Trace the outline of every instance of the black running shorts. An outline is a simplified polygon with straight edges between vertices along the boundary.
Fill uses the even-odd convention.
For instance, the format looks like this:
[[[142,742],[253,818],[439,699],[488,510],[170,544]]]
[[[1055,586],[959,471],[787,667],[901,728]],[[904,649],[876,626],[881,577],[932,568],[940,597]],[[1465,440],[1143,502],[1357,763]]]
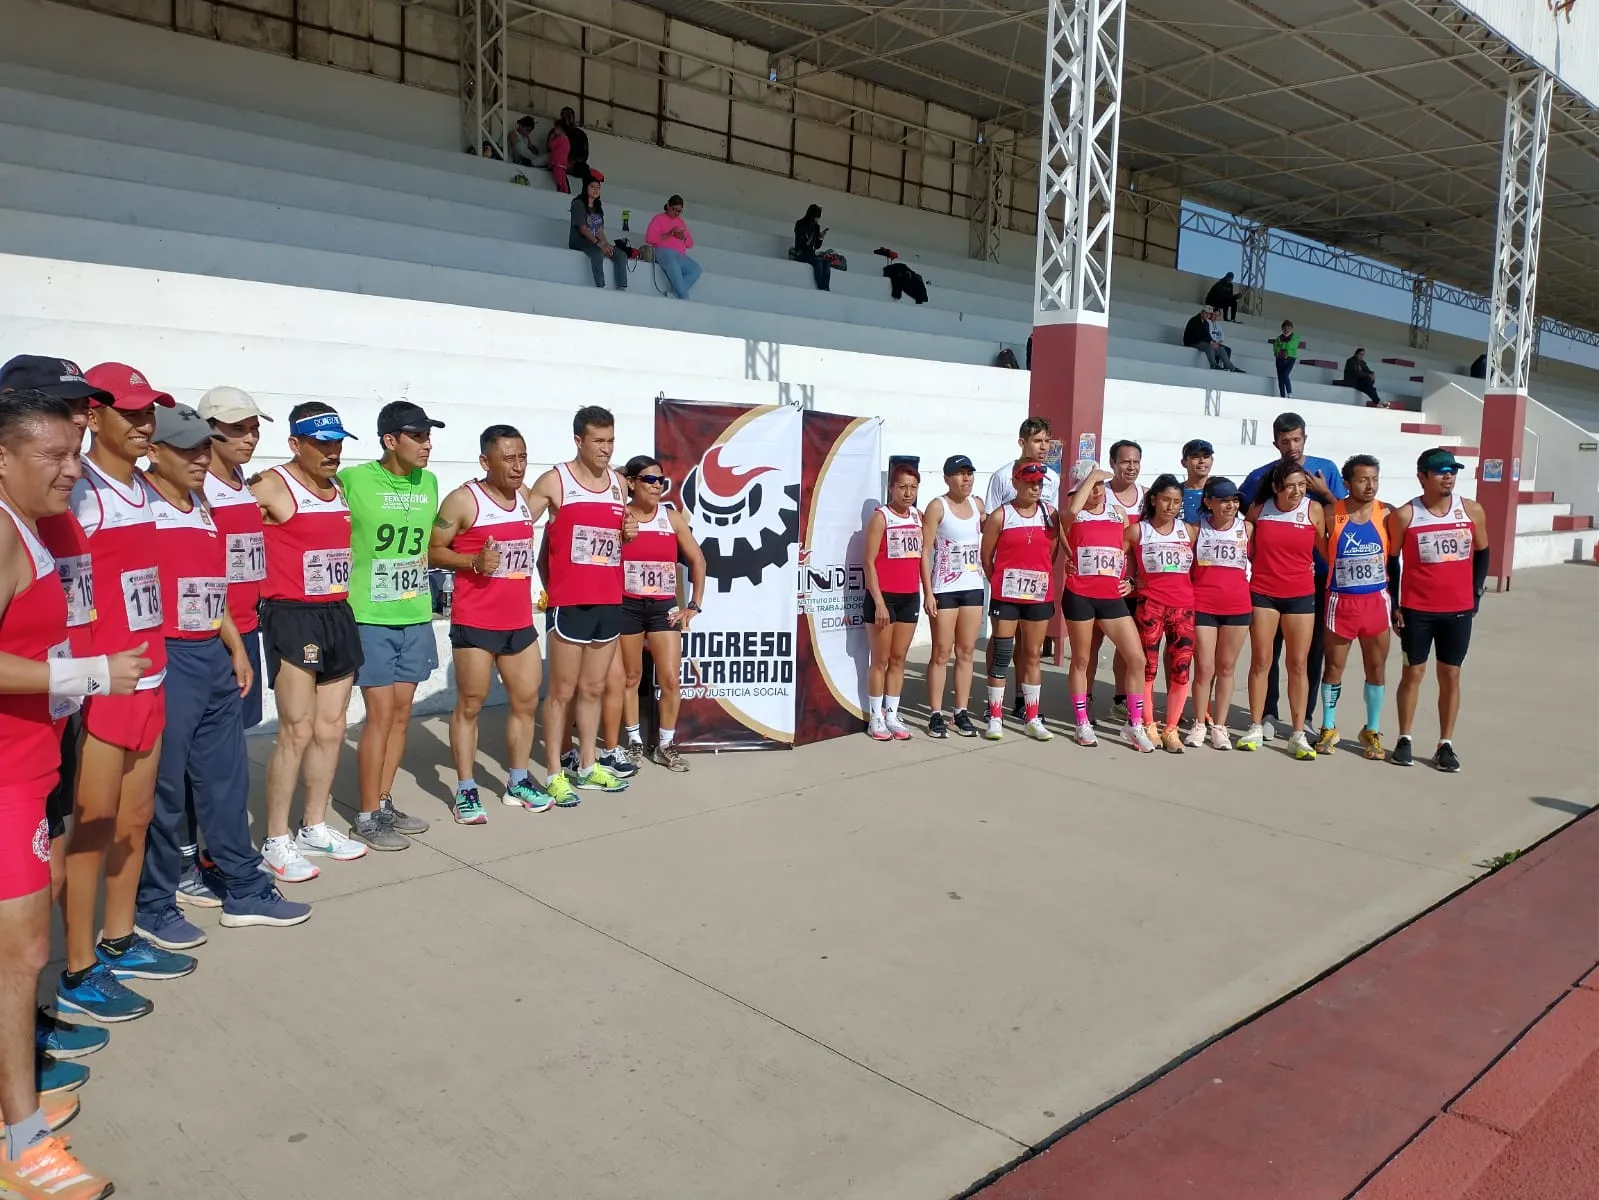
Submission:
[[[350,605],[343,599],[323,602],[310,602],[290,600],[263,600],[260,605],[261,635],[265,645],[269,686],[274,684],[281,665],[287,663],[303,668],[317,677],[319,682],[330,682],[355,673],[364,662],[360,636]]]
[[[1463,663],[1469,648],[1474,614],[1471,610],[1455,613],[1438,613],[1402,608],[1403,627],[1400,633],[1400,642],[1406,663],[1413,666],[1425,663],[1433,651],[1441,665],[1457,667]]]

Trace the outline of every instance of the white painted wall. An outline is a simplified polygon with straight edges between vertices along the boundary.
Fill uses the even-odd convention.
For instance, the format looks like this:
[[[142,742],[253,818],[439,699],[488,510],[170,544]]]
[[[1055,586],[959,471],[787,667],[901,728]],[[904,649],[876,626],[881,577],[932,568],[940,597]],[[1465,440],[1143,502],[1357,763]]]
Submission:
[[[1577,0],[1568,13],[1556,14],[1548,0],[1457,0],[1458,5],[1504,38],[1529,59],[1556,75],[1564,85],[1587,100],[1589,104],[1599,106],[1599,7],[1585,0]]]

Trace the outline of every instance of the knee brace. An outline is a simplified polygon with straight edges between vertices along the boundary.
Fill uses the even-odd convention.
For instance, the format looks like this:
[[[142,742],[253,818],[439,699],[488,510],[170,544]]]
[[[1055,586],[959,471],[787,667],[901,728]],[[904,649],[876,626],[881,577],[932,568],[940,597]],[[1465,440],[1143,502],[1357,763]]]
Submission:
[[[991,660],[989,674],[991,678],[1004,680],[1007,676],[1014,651],[1015,641],[1014,637],[993,639]]]

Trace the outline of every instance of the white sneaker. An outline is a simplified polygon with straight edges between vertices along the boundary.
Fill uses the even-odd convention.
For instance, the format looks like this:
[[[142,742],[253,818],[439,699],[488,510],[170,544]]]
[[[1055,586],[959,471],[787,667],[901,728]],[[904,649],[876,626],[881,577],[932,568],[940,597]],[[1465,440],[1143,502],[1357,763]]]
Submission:
[[[1076,725],[1075,732],[1075,739],[1078,745],[1086,747],[1098,746],[1098,740],[1092,723],[1084,722]]]
[[[868,724],[867,735],[874,740],[881,741],[891,740],[893,736],[889,731],[882,713],[877,713],[872,715]]]
[[[351,861],[365,856],[369,850],[366,846],[331,828],[325,822],[312,826],[302,827],[296,836],[296,843],[303,854],[311,856],[325,856],[337,861]]]
[[[1126,731],[1126,739],[1129,744],[1143,753],[1153,753],[1156,748],[1145,726],[1138,724],[1128,724]]]
[[[1003,717],[991,716],[986,723],[985,739],[995,741],[1003,739],[1004,734]]]
[[[1054,735],[1047,727],[1041,717],[1035,717],[1024,725],[1025,732],[1030,736],[1039,741],[1051,741]]]
[[[897,712],[885,716],[884,724],[888,732],[894,740],[910,740],[913,732],[903,723]]]
[[[1264,724],[1252,724],[1236,744],[1236,748],[1243,751],[1258,751],[1267,739],[1264,729]]]
[[[1277,732],[1274,724],[1271,719],[1265,719],[1258,728],[1260,732],[1260,741],[1264,743],[1270,743],[1276,736]]]
[[[305,858],[292,835],[264,839],[261,848],[262,861],[261,870],[272,875],[281,882],[288,883],[306,882],[319,876],[319,869]]]
[[[1201,748],[1205,745],[1207,732],[1207,724],[1196,721],[1192,726],[1183,740],[1185,745],[1191,748]]]
[[[1212,723],[1209,730],[1211,748],[1223,751],[1234,749],[1227,729],[1224,725]]]

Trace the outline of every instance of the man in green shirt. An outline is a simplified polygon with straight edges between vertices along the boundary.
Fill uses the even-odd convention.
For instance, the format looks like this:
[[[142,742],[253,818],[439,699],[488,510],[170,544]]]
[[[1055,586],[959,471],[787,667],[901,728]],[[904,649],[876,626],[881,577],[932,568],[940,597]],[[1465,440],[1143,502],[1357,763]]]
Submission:
[[[1294,330],[1293,322],[1284,320],[1281,326],[1282,333],[1279,337],[1269,340],[1269,344],[1273,347],[1280,397],[1291,398],[1291,374],[1300,351],[1306,347]]]
[[[390,793],[405,746],[415,689],[438,667],[428,575],[428,542],[440,504],[437,478],[425,468],[430,456],[432,429],[444,427],[416,404],[400,400],[383,406],[376,424],[383,455],[378,461],[345,468],[337,475],[350,510],[352,554],[349,598],[359,630],[364,660],[356,678],[367,712],[357,750],[361,810],[351,835],[375,850],[402,850],[409,846],[409,836],[427,831],[428,823],[397,810]]]

